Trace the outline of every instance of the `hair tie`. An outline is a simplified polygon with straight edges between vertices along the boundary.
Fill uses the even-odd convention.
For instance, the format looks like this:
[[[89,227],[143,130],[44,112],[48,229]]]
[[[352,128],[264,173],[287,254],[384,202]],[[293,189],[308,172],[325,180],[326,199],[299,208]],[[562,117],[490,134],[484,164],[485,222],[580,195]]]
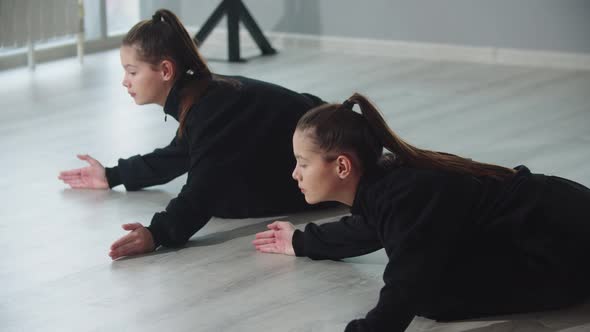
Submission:
[[[347,99],[348,100],[346,100],[342,103],[341,107],[344,108],[351,110],[352,110],[353,107],[355,103]]]
[[[160,22],[165,22],[164,18],[161,14],[161,13],[158,12],[156,13],[152,16],[152,20],[154,23],[157,22],[162,21]]]
[[[193,77],[195,73],[192,69],[190,69],[190,68],[186,70],[185,74],[189,76],[189,77]]]

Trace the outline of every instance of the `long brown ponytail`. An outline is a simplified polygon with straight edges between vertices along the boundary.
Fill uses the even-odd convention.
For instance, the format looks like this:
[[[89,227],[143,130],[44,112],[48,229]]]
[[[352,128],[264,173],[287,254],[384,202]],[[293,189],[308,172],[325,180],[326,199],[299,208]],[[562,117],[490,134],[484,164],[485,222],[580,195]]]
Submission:
[[[173,61],[176,67],[174,81],[183,80],[180,92],[179,90],[181,100],[179,114],[179,136],[182,136],[186,116],[192,104],[202,95],[213,76],[206,63],[198,51],[196,45],[183,25],[175,14],[165,9],[158,9],[151,19],[141,21],[131,28],[122,41],[123,45],[136,47],[139,59],[154,66],[165,60]]]
[[[328,153],[350,151],[354,152],[361,162],[361,168],[368,169],[380,165],[384,167],[393,167],[402,165],[416,168],[441,170],[464,174],[502,179],[508,178],[516,172],[512,169],[503,167],[497,165],[482,163],[451,154],[421,149],[415,147],[401,139],[387,124],[378,109],[363,95],[356,93],[341,104],[331,104],[318,107],[305,114],[299,121],[297,130],[306,130],[313,129],[311,135],[315,142],[321,150]],[[353,104],[358,104],[361,110],[362,115],[352,111]],[[383,148],[387,149],[391,154],[382,154]]]

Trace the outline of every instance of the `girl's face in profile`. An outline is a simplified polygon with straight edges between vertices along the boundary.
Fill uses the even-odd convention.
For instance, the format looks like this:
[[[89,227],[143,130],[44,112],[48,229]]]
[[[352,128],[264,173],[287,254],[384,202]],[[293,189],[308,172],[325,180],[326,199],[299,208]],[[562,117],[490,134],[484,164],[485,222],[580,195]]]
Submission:
[[[131,46],[121,46],[120,53],[121,63],[124,69],[124,77],[122,83],[124,87],[126,87],[129,94],[134,100],[137,105],[151,104],[154,103],[164,106],[168,91],[162,70],[161,68],[154,68],[154,66],[137,58],[137,52],[135,47]]]
[[[336,161],[327,161],[314,143],[312,139],[303,132],[296,130],[293,137],[293,146],[295,157],[297,162],[294,170],[292,176],[298,183],[298,185],[305,197],[306,202],[310,204],[314,204],[325,201],[332,201],[337,200],[335,194],[340,188],[340,179],[338,176],[338,166]]]

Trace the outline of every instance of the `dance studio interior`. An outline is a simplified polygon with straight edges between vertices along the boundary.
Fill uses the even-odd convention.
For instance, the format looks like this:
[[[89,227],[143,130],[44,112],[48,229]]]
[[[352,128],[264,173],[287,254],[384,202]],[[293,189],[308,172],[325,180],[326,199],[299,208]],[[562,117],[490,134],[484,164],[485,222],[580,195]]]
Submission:
[[[422,303],[429,303],[430,287],[406,279],[385,288],[384,270],[396,275],[396,252],[380,248],[349,257],[322,260],[302,255],[289,239],[297,256],[262,252],[252,242],[275,221],[289,221],[303,237],[308,224],[336,223],[354,213],[354,208],[338,203],[294,211],[275,209],[276,203],[256,202],[273,213],[236,215],[211,212],[198,227],[192,223],[205,207],[189,200],[198,196],[212,205],[249,205],[262,190],[252,170],[275,166],[239,149],[243,141],[260,147],[273,140],[262,127],[240,128],[241,136],[221,151],[202,151],[212,139],[189,132],[192,146],[182,155],[186,164],[163,179],[141,179],[142,174],[157,174],[146,156],[159,155],[161,168],[170,162],[166,154],[180,132],[178,118],[163,111],[170,103],[141,102],[123,51],[131,46],[123,44],[136,24],[171,25],[169,18],[158,14],[161,8],[176,14],[211,73],[262,81],[288,89],[301,98],[310,94],[325,102],[341,104],[355,93],[364,95],[379,109],[390,128],[404,140],[421,149],[451,153],[471,160],[512,168],[525,164],[533,173],[556,175],[590,187],[590,2],[583,0],[444,0],[440,1],[358,0],[0,0],[0,139],[3,175],[0,179],[0,331],[299,331],[526,332],[590,332],[590,299],[562,307],[511,313],[500,304],[498,314],[439,321],[412,304],[375,309],[378,303],[392,301],[385,289],[398,289],[402,297],[415,284]],[[228,179],[208,189],[192,188],[194,169],[218,156],[237,156],[232,166],[209,167],[210,179],[227,178],[216,172],[228,169],[228,178],[250,179],[237,190]],[[170,247],[154,231],[153,219],[171,223],[174,208],[186,201],[187,240]],[[113,254],[118,240],[141,241],[131,234],[148,235],[149,245],[141,251]],[[282,173],[286,185],[297,189],[296,157]],[[101,170],[101,182],[95,186],[77,178],[91,167]],[[284,149],[266,153],[293,156],[291,130],[281,132]],[[232,118],[218,125],[203,132],[221,133],[236,127]],[[411,312],[409,324],[391,323],[399,312]],[[164,79],[164,69],[141,62],[158,77]],[[148,183],[132,189],[125,176]],[[506,308],[519,299],[506,290]],[[201,72],[177,70],[198,80]],[[477,284],[483,290],[493,286],[493,279]],[[256,93],[242,98],[264,103]],[[174,58],[162,57],[169,64],[180,67]],[[151,89],[167,98],[169,90]],[[209,111],[215,114],[215,105],[208,103]],[[428,275],[431,284],[440,278]],[[250,121],[264,122],[264,115]],[[488,303],[484,295],[477,302]]]

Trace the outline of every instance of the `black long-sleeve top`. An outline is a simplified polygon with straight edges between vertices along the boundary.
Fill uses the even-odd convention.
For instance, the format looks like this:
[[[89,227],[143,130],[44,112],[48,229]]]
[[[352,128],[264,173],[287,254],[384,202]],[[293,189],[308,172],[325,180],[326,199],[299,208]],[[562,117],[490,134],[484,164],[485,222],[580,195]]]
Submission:
[[[388,171],[378,171],[361,179],[351,210],[351,215],[339,221],[320,225],[307,224],[304,231],[295,230],[292,242],[296,255],[319,259],[337,259],[364,254],[384,248],[389,260],[383,275],[385,284],[380,293],[378,304],[364,318],[351,321],[345,331],[404,331],[415,315],[444,317],[446,304],[437,294],[444,293],[444,288],[454,282],[455,288],[447,292],[453,298],[465,288],[465,292],[486,288],[505,277],[510,286],[519,273],[538,263],[549,259],[554,253],[547,253],[543,259],[547,244],[572,242],[551,233],[560,228],[544,220],[550,218],[549,213],[540,211],[540,206],[553,204],[561,195],[554,191],[554,197],[543,199],[539,198],[551,189],[546,186],[547,176],[531,173],[525,166],[518,166],[516,175],[505,181],[427,170],[421,170],[403,167]],[[555,212],[555,225],[563,225],[563,219],[577,219],[581,223],[589,220],[590,191],[585,189],[585,214],[571,210],[569,216]],[[524,285],[542,277],[540,273],[521,274]],[[524,250],[539,253],[537,261],[531,261],[519,253]],[[473,279],[469,273],[478,269],[484,272]],[[471,289],[456,280],[474,284]],[[579,238],[586,243],[587,232]],[[501,286],[497,286],[504,292],[511,292]],[[573,245],[574,251],[584,252]]]
[[[192,235],[205,225],[212,216],[236,218],[295,211],[306,207],[305,201],[291,175],[295,162],[292,150],[292,136],[298,119],[308,110],[322,103],[321,99],[309,94],[301,94],[273,84],[247,78],[216,75],[204,94],[191,108],[185,120],[185,127],[182,138],[176,136],[168,146],[144,155],[137,155],[127,159],[119,159],[118,166],[105,169],[110,187],[123,183],[129,191],[165,183],[187,172],[188,176],[186,183],[177,197],[171,200],[165,211],[154,214],[149,228],[156,244],[172,247],[184,245]],[[169,92],[163,111],[178,120],[180,104],[178,82]]]

